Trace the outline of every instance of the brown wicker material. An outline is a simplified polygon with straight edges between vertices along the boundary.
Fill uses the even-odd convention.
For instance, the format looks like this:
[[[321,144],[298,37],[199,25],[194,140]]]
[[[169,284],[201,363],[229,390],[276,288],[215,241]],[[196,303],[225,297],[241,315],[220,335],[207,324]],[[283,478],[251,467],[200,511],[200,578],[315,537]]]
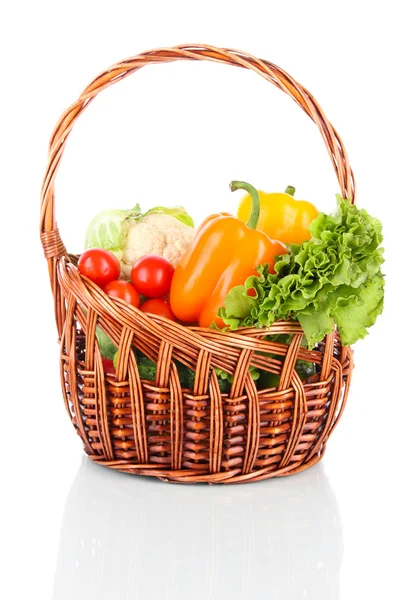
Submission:
[[[354,200],[354,179],[343,144],[312,95],[278,66],[239,51],[198,45],[190,45],[149,51],[114,65],[96,78],[59,120],[51,138],[49,160],[43,185],[40,223],[41,239],[48,265],[55,306],[55,315],[60,341],[62,390],[67,411],[90,459],[114,469],[179,482],[233,483],[254,481],[298,472],[317,462],[323,455],[326,443],[342,413],[347,399],[353,365],[351,348],[341,346],[336,330],[311,352],[301,347],[302,331],[298,322],[277,322],[269,330],[250,328],[231,333],[182,325],[143,313],[120,300],[111,298],[76,270],[76,256],[68,254],[58,232],[54,207],[54,181],[67,139],[78,117],[98,93],[146,65],[181,60],[208,60],[251,69],[290,95],[317,125],[330,155],[343,196]],[[116,375],[105,374],[95,333],[98,324],[120,349]],[[133,350],[133,345],[157,363],[156,382],[140,380]],[[281,375],[278,387],[258,391],[249,371],[250,365]],[[175,359],[196,371],[194,389],[181,389]],[[315,362],[318,373],[302,383],[294,367],[297,359]],[[220,368],[235,376],[229,394],[221,394],[214,368]],[[293,334],[289,345],[266,341],[264,336],[277,333]],[[264,353],[272,353],[281,359],[271,358]]]

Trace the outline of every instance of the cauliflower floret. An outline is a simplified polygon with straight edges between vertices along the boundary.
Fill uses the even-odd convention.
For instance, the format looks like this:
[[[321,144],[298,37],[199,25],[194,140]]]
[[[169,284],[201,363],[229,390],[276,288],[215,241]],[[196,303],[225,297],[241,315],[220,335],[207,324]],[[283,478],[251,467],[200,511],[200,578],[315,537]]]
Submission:
[[[137,220],[126,220],[123,224],[122,234],[123,238],[123,252],[121,260],[121,276],[125,279],[129,279],[134,262],[139,258],[148,254],[163,256],[176,268],[188,245],[194,238],[196,231],[191,227],[183,223],[171,215],[156,213],[152,213]]]

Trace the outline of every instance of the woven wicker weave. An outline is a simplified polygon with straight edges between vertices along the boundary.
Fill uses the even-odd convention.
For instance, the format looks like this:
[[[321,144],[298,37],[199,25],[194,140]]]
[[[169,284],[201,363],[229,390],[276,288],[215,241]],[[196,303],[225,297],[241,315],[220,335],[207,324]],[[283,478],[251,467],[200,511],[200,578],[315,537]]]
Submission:
[[[233,483],[258,480],[295,473],[317,462],[323,455],[326,443],[341,415],[346,402],[353,365],[351,348],[341,346],[336,330],[311,352],[301,347],[302,331],[297,322],[277,322],[267,331],[260,329],[242,329],[233,333],[190,327],[145,314],[119,300],[112,298],[76,271],[77,256],[68,254],[57,229],[54,206],[54,181],[67,139],[78,117],[99,92],[147,65],[182,60],[207,60],[251,69],[290,95],[318,126],[332,161],[343,196],[354,200],[354,179],[343,144],[312,95],[278,66],[239,51],[195,45],[149,51],[114,65],[96,78],[61,117],[51,137],[49,161],[42,189],[41,216],[41,240],[47,260],[55,306],[55,314],[60,340],[62,390],[67,411],[89,457],[100,464],[123,471],[179,482]],[[99,325],[120,349],[116,375],[104,373],[96,332]],[[133,345],[157,363],[156,381],[140,380],[133,350]],[[279,387],[258,391],[249,373],[250,365],[280,375]],[[176,360],[193,369],[196,373],[194,389],[181,389]],[[317,373],[302,383],[295,369],[296,359],[315,362]],[[229,394],[221,394],[214,368],[220,368],[235,376]],[[267,334],[293,334],[289,345],[264,340]],[[265,353],[277,355],[275,360]]]

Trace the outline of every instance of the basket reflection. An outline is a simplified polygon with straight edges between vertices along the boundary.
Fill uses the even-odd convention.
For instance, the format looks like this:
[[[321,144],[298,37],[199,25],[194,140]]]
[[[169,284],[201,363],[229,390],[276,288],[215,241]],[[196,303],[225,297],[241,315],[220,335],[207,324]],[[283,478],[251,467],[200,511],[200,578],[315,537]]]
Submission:
[[[319,464],[295,476],[256,484],[231,486],[167,485],[155,480],[126,475],[101,467],[84,458],[69,493],[64,512],[57,563],[53,600],[110,600],[153,599],[257,599],[268,593],[268,598],[337,600],[339,596],[339,578],[343,548],[341,523],[337,501],[324,472],[323,465]]]

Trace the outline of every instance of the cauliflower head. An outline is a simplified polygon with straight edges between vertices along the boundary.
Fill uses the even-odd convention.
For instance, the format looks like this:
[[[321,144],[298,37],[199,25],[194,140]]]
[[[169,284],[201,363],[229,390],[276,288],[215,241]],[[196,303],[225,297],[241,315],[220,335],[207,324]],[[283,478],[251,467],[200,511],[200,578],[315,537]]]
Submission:
[[[122,237],[121,276],[125,279],[129,279],[134,262],[139,258],[146,255],[158,255],[167,259],[176,268],[189,243],[193,240],[196,230],[169,214],[157,213],[151,213],[137,220],[126,219],[122,225]]]

